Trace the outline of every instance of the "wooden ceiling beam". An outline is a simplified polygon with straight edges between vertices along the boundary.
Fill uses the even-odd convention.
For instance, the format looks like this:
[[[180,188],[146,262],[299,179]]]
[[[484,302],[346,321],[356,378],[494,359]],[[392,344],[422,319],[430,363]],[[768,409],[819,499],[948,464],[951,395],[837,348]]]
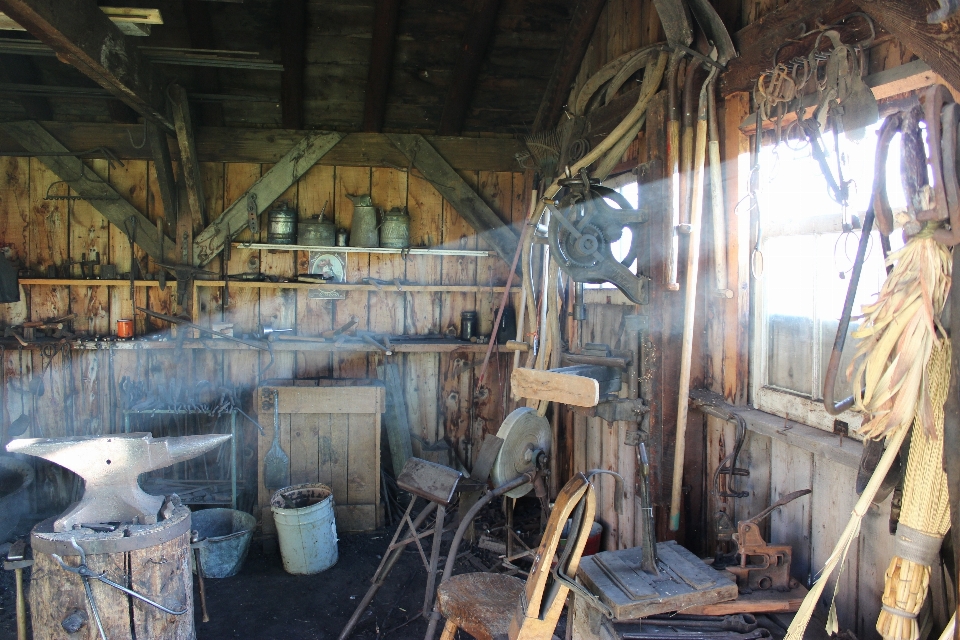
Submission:
[[[72,190],[84,198],[109,221],[122,229],[129,218],[136,218],[137,225],[136,243],[153,259],[160,262],[170,262],[176,259],[174,242],[159,233],[156,225],[147,218],[94,172],[84,168],[84,162],[75,156],[55,155],[51,156],[40,156],[39,160],[69,185]],[[6,133],[19,141],[25,148],[34,153],[44,152],[60,154],[71,151],[35,121],[6,122],[0,126]]]
[[[246,227],[251,215],[260,216],[279,197],[343,139],[343,134],[325,131],[309,132],[241,196],[226,208],[220,216],[195,237],[193,245],[193,261],[199,266],[207,265],[223,248],[224,244]]]
[[[396,47],[396,39],[399,16],[400,0],[377,0],[375,6],[370,58],[364,103],[362,131],[372,133],[381,133],[385,119],[386,106],[393,66],[393,58]]]
[[[282,125],[286,128],[301,129],[304,125],[304,85],[307,27],[307,17],[306,0],[282,0],[281,5],[281,62],[283,66],[281,77],[281,101]]]
[[[195,141],[198,159],[202,162],[233,162],[276,163],[309,132],[303,130],[195,127]],[[522,171],[515,156],[525,151],[523,144],[514,138],[454,137],[426,135],[425,139],[458,171]],[[147,145],[137,148],[130,142],[142,139],[143,126],[98,123],[44,121],[41,125],[71,149],[89,149],[104,146],[121,159],[153,159]],[[332,150],[317,162],[324,165],[390,167],[407,166],[407,159],[384,134],[364,133],[350,133]],[[0,128],[0,153],[14,154],[25,149]],[[179,148],[172,140],[170,151],[174,160],[179,161]]]
[[[438,135],[457,135],[461,132],[475,89],[477,79],[495,30],[501,0],[477,0],[469,21],[466,25],[459,56],[452,80],[447,93],[438,130]]]
[[[532,128],[533,133],[548,130],[556,126],[561,116],[563,107],[567,101],[571,87],[575,80],[591,40],[606,0],[578,0],[571,17],[564,43],[548,82]]]
[[[166,116],[162,82],[158,71],[142,57],[137,47],[129,43],[124,35],[98,7],[94,2],[87,0],[0,0],[0,9],[37,38],[52,48],[60,59],[72,65],[145,117],[172,132],[174,128]]]
[[[508,264],[513,264],[513,260],[520,238],[509,226],[505,224],[477,193],[437,151],[423,136],[416,134],[387,134],[388,138],[402,151],[411,165],[419,171],[456,210],[461,217],[473,228],[484,242],[495,250],[501,259]]]
[[[852,0],[794,0],[766,14],[761,18],[733,34],[733,39],[740,56],[730,61],[725,72],[720,75],[720,90],[723,95],[752,90],[759,76],[773,66],[775,55],[781,61],[790,59],[795,55],[808,55],[814,38],[799,44],[796,51],[791,51],[790,41],[818,24],[831,24],[852,12],[857,11],[857,7]],[[863,19],[850,22],[854,28],[866,26]],[[855,34],[847,33],[844,42],[850,41],[851,36],[857,38]],[[862,35],[869,36],[868,28]]]
[[[928,24],[926,15],[938,7],[938,3],[927,0],[857,0],[863,11],[872,17],[880,26],[931,67],[930,68],[956,89],[960,89],[960,21],[956,16],[942,23]]]

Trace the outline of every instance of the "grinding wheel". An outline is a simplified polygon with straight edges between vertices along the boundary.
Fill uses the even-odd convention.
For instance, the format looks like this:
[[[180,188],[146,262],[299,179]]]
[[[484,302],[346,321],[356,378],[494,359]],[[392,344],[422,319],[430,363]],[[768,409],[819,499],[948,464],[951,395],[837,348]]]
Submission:
[[[541,451],[549,457],[552,433],[549,423],[544,417],[540,417],[534,409],[527,407],[515,409],[504,421],[496,435],[505,441],[490,472],[494,485],[498,487],[536,468],[536,451]],[[504,494],[513,498],[518,498],[529,492],[533,485],[525,484]]]

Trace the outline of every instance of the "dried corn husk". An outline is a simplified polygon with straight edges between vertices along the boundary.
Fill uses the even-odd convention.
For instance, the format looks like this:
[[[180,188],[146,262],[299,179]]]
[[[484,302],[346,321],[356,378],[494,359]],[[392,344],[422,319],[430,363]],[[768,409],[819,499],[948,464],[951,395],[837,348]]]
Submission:
[[[937,328],[950,283],[951,257],[949,249],[931,237],[937,225],[928,225],[902,248],[888,257],[888,264],[895,265],[882,287],[876,302],[863,307],[863,323],[852,335],[860,340],[854,360],[847,372],[852,375],[856,408],[869,416],[858,432],[865,437],[876,439],[886,436],[899,427],[911,424],[916,416],[926,434],[933,434],[934,426],[926,376],[926,367],[932,348],[939,343]]]
[[[943,435],[944,405],[950,382],[950,342],[942,339],[941,346],[933,349],[928,367],[929,390],[935,434],[931,437],[921,428],[919,414],[915,422],[905,475],[903,501],[900,517],[900,524],[941,539],[950,527],[950,507],[946,475],[943,468]],[[930,566],[894,556],[885,574],[885,587],[882,599],[884,608],[879,615],[876,628],[885,640],[919,640],[919,626],[916,618],[927,594],[931,570]]]
[[[859,533],[860,524],[913,423],[923,428],[914,431],[935,434],[935,419],[927,388],[930,353],[943,342],[937,337],[937,328],[950,284],[951,255],[949,249],[933,240],[932,236],[938,225],[933,223],[910,240],[904,248],[888,257],[888,264],[895,264],[882,288],[876,303],[864,307],[864,323],[853,335],[861,339],[851,370],[855,370],[854,393],[858,408],[872,416],[861,428],[861,433],[872,438],[886,438],[887,446],[867,486],[857,502],[846,526],[818,578],[803,601],[786,634],[785,640],[801,640],[814,610],[833,572],[843,565],[850,546]],[[831,606],[827,627],[828,632],[838,631],[835,607]]]

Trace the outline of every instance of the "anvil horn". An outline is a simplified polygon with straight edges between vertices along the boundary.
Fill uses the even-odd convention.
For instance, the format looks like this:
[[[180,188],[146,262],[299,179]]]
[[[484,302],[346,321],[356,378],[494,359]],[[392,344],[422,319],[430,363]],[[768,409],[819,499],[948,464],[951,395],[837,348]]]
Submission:
[[[204,435],[153,439],[150,433],[130,433],[105,436],[84,436],[61,438],[29,439],[16,439],[7,444],[7,450],[43,458],[73,471],[85,480],[84,496],[54,522],[54,531],[67,531],[77,524],[117,521],[124,522],[136,521],[142,524],[154,524],[164,497],[150,495],[140,489],[137,479],[140,474],[162,468],[201,455],[231,438],[230,434]]]

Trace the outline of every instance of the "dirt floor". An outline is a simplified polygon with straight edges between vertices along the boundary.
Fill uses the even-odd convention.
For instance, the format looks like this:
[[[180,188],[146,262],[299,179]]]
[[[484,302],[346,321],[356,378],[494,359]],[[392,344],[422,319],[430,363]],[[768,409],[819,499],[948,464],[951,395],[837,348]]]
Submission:
[[[369,586],[369,582],[394,531],[385,528],[372,533],[344,536],[339,542],[339,562],[329,570],[314,576],[294,576],[284,572],[279,555],[264,555],[261,544],[255,541],[243,568],[237,576],[224,579],[206,579],[206,585],[210,622],[203,623],[195,584],[197,639],[202,640],[218,640],[231,638],[299,640],[335,640]],[[360,620],[352,637],[361,640],[388,638],[398,640],[422,638],[428,623],[420,616],[426,577],[418,552],[414,546],[405,552],[365,615]],[[0,575],[0,640],[16,639],[14,578],[12,572],[2,571]],[[457,573],[473,571],[478,569],[462,560],[457,565]],[[479,550],[476,557],[492,564],[492,557]],[[556,633],[563,638],[563,626]],[[28,570],[23,581],[29,582]],[[445,541],[443,552],[450,542]]]

